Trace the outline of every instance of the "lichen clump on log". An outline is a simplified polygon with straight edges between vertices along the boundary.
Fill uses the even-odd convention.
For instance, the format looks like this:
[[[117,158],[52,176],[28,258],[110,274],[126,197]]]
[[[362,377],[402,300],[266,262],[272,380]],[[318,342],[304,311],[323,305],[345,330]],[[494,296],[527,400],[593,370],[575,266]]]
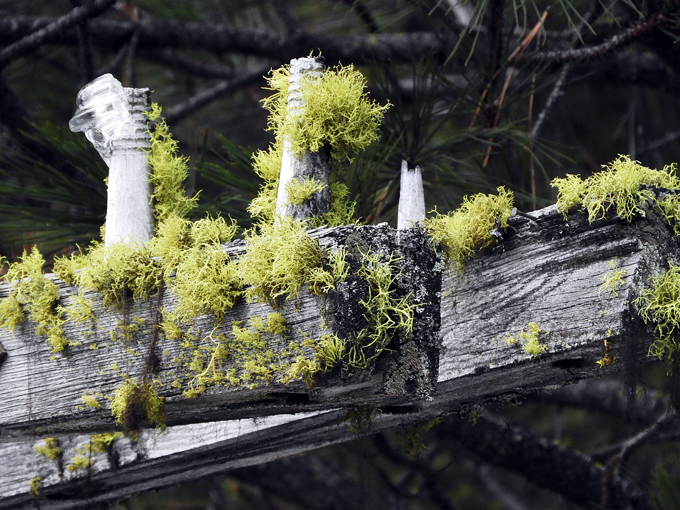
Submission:
[[[680,341],[677,336],[680,328],[680,266],[670,262],[668,270],[662,274],[653,275],[650,279],[650,285],[644,289],[634,303],[638,306],[640,315],[646,323],[654,323],[657,337],[650,347],[649,354],[668,361],[672,361],[677,358],[677,354],[680,349]]]
[[[514,199],[513,193],[500,186],[497,195],[476,194],[470,197],[464,197],[461,207],[446,215],[436,214],[425,221],[425,226],[433,240],[440,241],[447,259],[458,271],[462,271],[464,262],[475,255],[478,251],[496,242],[501,229],[509,227],[507,221],[512,214]]]
[[[587,213],[589,222],[604,218],[610,209],[614,208],[618,216],[627,221],[631,221],[636,214],[645,216],[641,205],[650,200],[656,200],[656,194],[651,190],[642,186],[652,186],[670,189],[680,189],[680,180],[676,174],[676,165],[668,165],[662,171],[650,169],[624,155],[621,155],[609,165],[604,165],[603,170],[584,180],[577,175],[568,174],[565,178],[552,179],[551,186],[558,188],[557,209],[563,213],[566,220],[568,211],[578,206],[582,207]],[[668,222],[672,224],[680,217],[680,203],[677,198],[665,198],[657,202]]]
[[[56,258],[54,273],[79,290],[66,308],[58,305],[58,287],[41,272],[44,261],[36,249],[9,268],[14,292],[0,303],[1,325],[15,329],[27,313],[38,325],[38,334],[46,334],[56,352],[70,345],[61,328],[67,321],[99,327],[87,290],[99,294],[105,307],[121,312],[123,318],[111,332],[111,340],[123,343],[128,352],[136,354],[129,345],[137,334],[150,334],[153,338],[148,356],[154,356],[156,342],[163,339],[179,341],[181,355],[173,360],[176,369],[174,386],[183,389],[186,396],[198,395],[210,385],[221,384],[250,387],[275,382],[286,384],[299,378],[311,386],[317,374],[342,364],[362,368],[384,351],[394,331],[412,329],[413,313],[407,297],[395,299],[392,287],[398,271],[392,259],[382,262],[367,255],[361,272],[371,291],[364,302],[369,327],[350,342],[327,331],[315,332],[316,340],[288,341],[289,329],[284,316],[276,311],[265,317],[252,317],[245,323],[234,321],[225,329],[224,316],[242,297],[276,306],[298,295],[304,286],[313,294],[328,294],[349,275],[344,249],[325,251],[305,231],[312,223],[283,218],[273,221],[273,208],[267,212],[267,196],[261,195],[250,208],[262,219],[246,236],[246,253],[233,260],[223,246],[236,236],[236,223],[209,217],[192,222],[185,219],[196,204],[196,196],[188,198],[182,184],[187,175],[187,159],[178,155],[178,146],[161,117],[161,108],[154,103],[147,117],[155,122],[148,159],[151,170],[156,233],[149,243],[105,245],[99,241],[71,256]],[[352,66],[330,70],[312,86],[305,79],[301,89],[306,111],[292,123],[287,113],[287,67],[273,72],[270,85],[278,91],[265,102],[277,140],[268,153],[257,153],[253,167],[265,180],[265,190],[274,191],[273,181],[278,179],[283,138],[295,140],[293,151],[314,151],[329,145],[334,162],[347,158],[374,140],[386,107],[367,100],[364,78]],[[144,372],[135,378],[123,373],[125,379],[109,399],[113,416],[129,432],[146,425],[164,428],[163,399],[157,392],[159,384],[151,370],[154,360],[146,360]],[[331,178],[331,211],[316,221],[332,225],[352,223],[354,204],[348,200],[348,188]],[[129,317],[130,302],[158,299],[159,305],[166,289],[178,298],[172,309],[159,308],[154,325],[149,328],[141,317]],[[317,182],[302,183],[290,192],[291,200],[304,202],[320,188]],[[213,330],[203,331],[195,322],[206,315],[214,318]],[[86,408],[102,406],[97,399],[83,397]]]

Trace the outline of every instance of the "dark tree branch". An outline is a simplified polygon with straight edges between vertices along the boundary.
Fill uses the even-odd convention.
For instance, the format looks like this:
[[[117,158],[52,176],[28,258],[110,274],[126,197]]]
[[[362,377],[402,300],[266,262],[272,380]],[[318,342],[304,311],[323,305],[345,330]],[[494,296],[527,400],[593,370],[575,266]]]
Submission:
[[[332,463],[323,461],[319,456],[307,455],[302,457],[285,458],[274,462],[232,471],[229,475],[236,479],[262,488],[282,498],[310,509],[329,510],[361,510],[365,508],[388,509],[399,507],[397,498],[385,497],[384,493],[369,492],[367,501],[364,497],[366,492],[362,487],[362,483],[351,476],[346,470],[338,469]]]
[[[234,77],[235,73],[233,65],[213,64],[199,61],[194,58],[189,58],[171,50],[147,51],[140,48],[140,56],[149,60],[154,61],[170,66],[174,69],[181,69],[192,75],[197,77],[230,79]]]
[[[371,58],[390,59],[397,61],[409,61],[421,58],[424,53],[438,60],[445,60],[450,42],[431,32],[392,33],[388,34],[336,36],[319,33],[302,33],[291,36],[271,31],[238,29],[225,25],[205,23],[162,20],[147,18],[137,22],[106,19],[95,19],[87,23],[92,43],[101,49],[116,51],[131,38],[137,25],[142,29],[139,45],[147,51],[159,49],[181,49],[206,50],[213,53],[233,52],[285,61],[307,54],[313,49],[320,49],[329,61],[340,60],[347,62],[361,63]],[[35,18],[18,16],[0,19],[0,43],[9,44],[26,35],[51,23],[53,18]],[[58,44],[77,45],[77,38],[73,32],[57,33],[50,41]]]
[[[231,80],[223,81],[212,87],[195,95],[184,102],[168,110],[166,120],[169,124],[174,125],[181,121],[189,115],[202,108],[214,101],[237,90],[255,83],[263,79],[263,76],[271,67],[263,67],[251,72],[246,72]]]
[[[89,83],[94,77],[94,63],[89,35],[87,31],[87,20],[77,24],[75,28],[78,39],[78,59],[80,64],[83,83]],[[82,5],[82,0],[71,0],[71,2],[74,7],[78,7]]]
[[[380,32],[377,22],[368,7],[360,0],[340,0],[345,4],[350,6],[357,14],[357,15],[367,29],[368,33],[373,34]]]
[[[669,17],[664,14],[658,13],[615,36],[614,36],[599,45],[576,49],[551,51],[542,51],[526,53],[522,56],[520,54],[519,59],[526,62],[557,63],[564,63],[573,62],[581,60],[592,60],[601,58],[616,51],[649,33],[666,25],[669,21]]]
[[[543,126],[548,117],[560,98],[564,93],[564,87],[567,76],[572,67],[572,64],[565,64],[562,68],[554,84],[542,110],[539,114],[531,130],[530,137],[532,145],[538,137]]]
[[[644,495],[623,478],[598,465],[591,459],[517,428],[497,424],[483,417],[474,422],[453,415],[448,421],[449,426],[436,428],[439,439],[444,443],[454,441],[472,454],[490,464],[507,469],[523,476],[528,480],[563,496],[574,503],[589,507],[644,510],[651,510],[651,505]],[[603,502],[603,489],[606,489],[607,500]]]
[[[677,441],[680,437],[680,431],[677,427],[678,423],[677,415],[674,413],[669,414],[665,414],[657,419],[654,423],[634,436],[619,442],[612,444],[593,453],[591,456],[595,461],[602,462],[608,462],[613,460],[616,464],[623,464],[630,456],[634,451],[643,446],[650,444],[668,441]]]
[[[531,397],[532,400],[564,406],[576,407],[600,413],[605,413],[623,420],[641,424],[651,424],[662,413],[667,409],[667,402],[655,396],[653,392],[649,391],[640,396],[631,403],[622,390],[620,381],[596,380],[586,380],[574,385],[567,386],[547,393],[539,393]]]
[[[60,34],[62,34],[72,27],[103,12],[115,2],[115,0],[93,0],[92,2],[75,8],[67,14],[51,22],[42,28],[29,34],[0,51],[0,69],[4,67],[14,60],[34,50]]]

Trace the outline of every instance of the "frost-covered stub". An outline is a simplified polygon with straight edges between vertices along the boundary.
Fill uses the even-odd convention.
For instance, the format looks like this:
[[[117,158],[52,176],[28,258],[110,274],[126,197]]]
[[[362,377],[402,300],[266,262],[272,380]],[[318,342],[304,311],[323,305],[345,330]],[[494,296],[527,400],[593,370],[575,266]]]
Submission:
[[[283,154],[276,207],[276,216],[280,217],[286,215],[303,220],[310,217],[323,215],[330,210],[329,172],[330,160],[330,154],[327,147],[313,153],[308,152],[299,156],[294,153],[290,139],[284,139]],[[305,79],[322,77],[325,67],[323,56],[319,57],[292,59],[290,63],[289,93],[288,97],[289,115],[297,116],[301,115],[305,106],[301,90]],[[313,200],[307,201],[303,204],[295,204],[290,201],[288,188],[293,180],[302,182],[311,180],[321,185],[322,189],[316,193]]]
[[[151,148],[145,113],[150,107],[150,89],[125,88],[109,73],[97,78],[82,88],[77,97],[77,110],[68,125],[73,132],[83,132],[109,167],[105,245],[110,245],[119,242],[147,242],[153,235],[154,223],[150,199],[149,168],[145,152]]]

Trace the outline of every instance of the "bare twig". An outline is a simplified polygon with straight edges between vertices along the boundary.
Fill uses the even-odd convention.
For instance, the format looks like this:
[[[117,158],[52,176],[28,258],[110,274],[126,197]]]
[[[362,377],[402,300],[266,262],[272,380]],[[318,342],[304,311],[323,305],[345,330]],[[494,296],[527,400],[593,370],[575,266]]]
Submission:
[[[638,39],[651,31],[661,28],[669,22],[669,17],[663,13],[658,13],[617,35],[598,45],[584,48],[559,51],[535,52],[525,53],[521,59],[527,62],[560,63],[565,63],[583,60],[597,59],[605,56]]]
[[[63,32],[89,18],[96,16],[105,10],[113,4],[116,0],[95,0],[83,6],[76,7],[67,14],[55,20],[43,28],[36,31],[3,49],[0,53],[0,69],[4,67],[14,60],[34,50],[49,40],[54,36]]]
[[[255,83],[262,79],[263,75],[271,68],[267,66],[243,74],[231,80],[225,80],[210,88],[195,95],[184,102],[169,109],[165,117],[167,122],[172,125],[176,124],[192,113],[206,106],[215,100],[237,90]]]
[[[219,64],[215,64],[198,61],[194,58],[189,58],[169,49],[157,51],[139,51],[140,56],[171,66],[175,69],[181,69],[191,74],[192,76],[210,78],[218,78],[227,79],[234,78],[235,72],[234,67],[230,65]]]

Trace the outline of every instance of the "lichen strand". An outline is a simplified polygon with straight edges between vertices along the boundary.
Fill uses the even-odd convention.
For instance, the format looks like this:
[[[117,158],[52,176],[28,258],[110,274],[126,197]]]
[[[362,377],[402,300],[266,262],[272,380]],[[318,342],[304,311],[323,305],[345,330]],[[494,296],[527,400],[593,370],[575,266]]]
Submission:
[[[507,228],[507,221],[512,213],[514,198],[513,193],[502,187],[498,187],[498,195],[477,194],[470,197],[465,197],[460,208],[446,215],[436,214],[425,221],[425,226],[432,239],[440,242],[444,250],[445,257],[458,271],[462,271],[464,262],[475,255],[480,250],[498,240],[495,234],[500,233],[500,229]]]
[[[121,425],[129,432],[137,431],[141,428],[150,426],[159,428],[162,432],[165,428],[164,400],[155,389],[156,383],[143,382],[139,384],[132,379],[128,379],[115,390],[111,403],[111,411],[117,424]]]
[[[286,66],[273,71],[268,80],[268,89],[275,92],[263,100],[264,106],[269,112],[269,129],[275,132],[275,141],[267,150],[254,153],[253,162],[254,171],[265,181],[258,195],[251,203],[248,210],[254,216],[268,222],[274,219],[279,176],[283,154],[284,139],[288,141],[293,153],[299,155],[306,152],[316,152],[326,145],[330,148],[333,163],[330,183],[331,201],[331,211],[321,217],[308,219],[308,225],[313,227],[322,225],[335,226],[356,223],[353,218],[355,203],[349,199],[347,188],[338,182],[338,162],[349,159],[378,138],[378,130],[384,114],[390,105],[382,106],[370,100],[365,92],[366,83],[364,77],[352,65],[345,67],[340,66],[328,70],[319,78],[307,78],[302,80],[300,92],[304,107],[290,116],[288,99],[290,68]],[[299,203],[309,198],[312,187],[303,181],[292,193],[291,202]]]
[[[654,323],[656,338],[649,348],[649,355],[672,362],[677,359],[677,355],[680,345],[678,338],[678,328],[680,328],[680,267],[669,261],[669,269],[664,273],[651,276],[648,285],[633,303],[638,307],[640,315],[646,323]]]
[[[608,264],[610,268],[601,278],[602,283],[598,289],[598,294],[609,291],[612,297],[618,297],[618,289],[625,284],[625,280],[622,278],[628,273],[624,270],[619,269],[615,260],[610,260]]]
[[[10,264],[4,279],[10,283],[10,295],[0,303],[0,325],[13,331],[25,320],[24,311],[36,325],[36,334],[46,337],[48,343],[51,347],[51,352],[60,352],[73,343],[66,338],[63,327],[65,321],[62,307],[58,307],[58,286],[45,275],[42,269],[46,262],[35,246],[29,254],[25,252],[18,262]]]
[[[387,261],[382,263],[380,253],[369,253],[363,255],[359,274],[365,278],[368,284],[368,297],[359,302],[365,309],[364,316],[369,326],[361,330],[353,341],[349,342],[347,348],[347,364],[352,367],[362,369],[383,353],[396,333],[400,331],[406,334],[411,333],[413,328],[414,307],[409,302],[409,296],[401,297],[396,297],[395,281],[399,275],[395,265],[396,260],[392,254]]]
[[[154,213],[156,221],[160,223],[172,216],[185,217],[196,205],[199,196],[187,197],[183,185],[188,175],[188,158],[178,156],[178,142],[174,140],[165,121],[161,116],[162,110],[158,104],[152,103],[150,112],[145,112],[150,121],[155,121],[155,127],[150,133],[151,148],[148,152],[148,161],[151,172],[149,180],[153,187]]]
[[[34,446],[34,450],[39,454],[43,456],[52,461],[56,461],[61,457],[62,453],[60,447],[60,443],[58,438],[53,437],[49,437],[44,439],[44,445],[38,445]]]
[[[610,209],[615,208],[617,215],[627,221],[631,221],[636,214],[644,215],[641,205],[648,200],[657,200],[654,191],[640,187],[643,185],[674,189],[680,188],[680,181],[676,174],[676,165],[669,165],[660,171],[650,169],[622,154],[609,165],[604,165],[603,170],[584,180],[577,175],[568,174],[565,178],[555,178],[550,185],[558,189],[557,208],[567,219],[567,213],[576,206],[581,206],[588,214],[589,223],[604,218]],[[674,224],[680,215],[678,199],[666,199],[660,207],[669,223]]]
[[[39,496],[43,488],[43,484],[41,476],[36,476],[31,479],[29,483],[29,493],[33,499],[37,499]]]

